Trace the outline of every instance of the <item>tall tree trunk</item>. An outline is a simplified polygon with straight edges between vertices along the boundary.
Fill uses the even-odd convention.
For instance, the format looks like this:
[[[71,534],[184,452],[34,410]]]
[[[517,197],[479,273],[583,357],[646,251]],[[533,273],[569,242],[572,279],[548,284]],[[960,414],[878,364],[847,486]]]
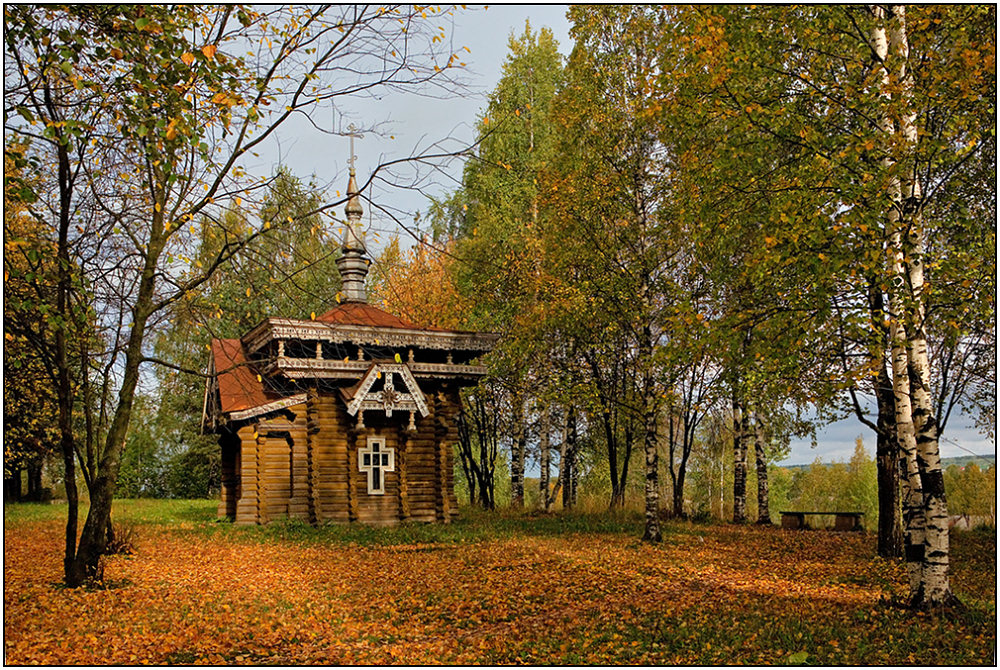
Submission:
[[[524,508],[524,476],[526,441],[527,437],[526,423],[523,402],[516,394],[512,400],[514,406],[515,432],[515,437],[512,450],[511,469],[511,503],[513,508]]]
[[[755,451],[757,482],[758,513],[757,524],[764,525],[771,525],[770,515],[767,460],[764,430],[759,413],[754,409],[753,414],[753,424]]]
[[[22,470],[19,464],[15,463],[5,467],[4,487],[3,496],[5,502],[19,502],[22,497],[22,479],[21,474]],[[9,469],[9,476],[6,475]]]
[[[154,212],[150,236],[133,311],[133,320],[125,352],[121,386],[116,407],[99,462],[98,473],[89,487],[90,507],[80,537],[74,562],[74,572],[92,578],[99,576],[99,560],[105,549],[115,487],[128,428],[143,355],[142,350],[147,321],[152,311],[158,259],[165,243],[162,207],[160,202],[159,210]]]
[[[466,480],[469,493],[469,506],[475,505],[477,501],[477,484],[479,477],[477,470],[477,465],[473,456],[471,430],[467,413],[464,408],[459,411],[457,421],[459,454],[464,476]]]
[[[875,427],[878,501],[878,554],[883,557],[898,558],[903,557],[903,534],[900,507],[900,482],[899,453],[895,423],[895,405],[891,378],[886,368],[886,350],[889,346],[889,330],[887,326],[889,316],[886,312],[881,282],[873,272],[868,277],[868,297],[871,326],[879,334],[880,345],[877,349],[878,353],[872,355],[872,368],[876,371],[871,378],[878,414]]]
[[[567,468],[568,466],[568,442],[567,438],[568,430],[568,411],[563,416],[561,438],[559,449],[559,470],[557,476],[556,484],[552,492],[550,500],[550,505],[555,503],[563,489],[568,476]]]
[[[64,477],[68,508],[64,548],[64,578],[68,587],[80,586],[87,579],[85,574],[75,562],[79,507],[75,462],[75,439],[72,423],[72,411],[75,403],[68,351],[68,327],[77,321],[73,318],[70,297],[72,289],[71,263],[68,238],[71,213],[73,185],[67,146],[60,142],[57,146],[58,162],[58,179],[60,194],[59,228],[57,247],[57,312],[60,318],[55,325],[55,335],[58,419],[60,438],[60,449],[63,457]],[[46,86],[45,93],[47,106],[52,107],[51,92]],[[59,136],[62,131],[56,125],[56,131]]]
[[[625,498],[631,455],[635,441],[634,427],[630,418],[627,418],[623,431],[624,437],[624,452],[618,480],[618,496],[617,507],[620,509],[624,507]]]
[[[648,370],[643,373],[644,438],[645,470],[645,528],[642,540],[653,543],[659,543],[662,538],[659,520],[659,497],[657,436],[658,416],[658,405],[655,395],[655,389],[652,375]],[[646,365],[650,364],[652,356],[645,356]],[[651,354],[651,349],[644,353]]]
[[[606,408],[602,413],[602,419],[608,456],[610,478],[612,489],[609,507],[612,509],[620,508],[624,505],[623,482],[619,479],[618,468],[618,443],[610,413]]]
[[[27,500],[40,501],[42,497],[41,492],[42,487],[41,483],[43,462],[39,456],[37,459],[32,459],[26,464],[27,478]]]
[[[732,407],[734,468],[734,481],[733,522],[737,524],[746,522],[746,474],[747,464],[746,459],[747,451],[744,413],[741,399],[739,397],[739,391],[734,390]]]
[[[577,438],[575,409],[572,405],[567,408],[566,429],[564,440],[565,448],[563,454],[564,463],[561,467],[563,506],[564,510],[572,509],[575,504],[574,482],[576,466],[576,442]]]
[[[678,483],[678,479],[674,464],[676,447],[676,437],[674,421],[674,409],[672,400],[667,402],[667,419],[666,423],[667,429],[667,464],[671,487],[671,497],[670,516],[675,517],[680,515],[677,509]]]
[[[685,469],[681,468],[678,473],[675,482],[673,492],[673,515],[677,518],[685,518],[684,505],[684,486],[686,475]]]
[[[916,164],[904,170],[901,182],[901,212],[906,224],[903,239],[903,261],[907,270],[904,330],[906,334],[909,381],[923,497],[924,528],[923,587],[921,597],[913,604],[920,607],[933,607],[954,603],[956,599],[951,590],[948,576],[950,557],[948,514],[939,450],[938,429],[931,390],[931,376],[925,327],[924,262],[926,247],[921,205],[923,195]],[[914,152],[919,138],[912,103],[913,79],[908,67],[909,49],[904,5],[894,5],[890,36],[890,48],[897,59],[901,102],[900,129],[908,153]]]
[[[887,257],[889,294],[891,358],[896,430],[901,455],[905,533],[904,540],[911,602],[923,601],[923,574],[925,518],[923,512],[923,495],[917,456],[917,446],[912,414],[905,331],[902,322],[905,312],[904,297],[901,290],[907,279],[905,274],[900,221],[902,194],[898,177],[891,176],[888,188],[890,204],[886,217]],[[886,62],[889,52],[889,45],[884,25],[885,15],[882,7],[873,7],[875,19],[871,33],[872,50],[881,63],[881,97],[888,99],[891,82]],[[895,167],[889,153],[895,131],[892,119],[887,110],[879,120],[879,130],[885,135],[886,155],[882,166],[890,175]]]
[[[878,492],[878,555],[888,558],[899,558],[903,556],[903,534],[900,510],[900,484],[899,451],[895,431],[895,406],[891,380],[883,364],[874,380],[875,394],[878,410],[876,438],[876,453]]]
[[[544,511],[548,512],[551,504],[550,495],[550,437],[549,433],[550,427],[550,411],[547,405],[542,409],[540,423],[539,447],[540,455],[540,477],[539,486],[540,500]]]

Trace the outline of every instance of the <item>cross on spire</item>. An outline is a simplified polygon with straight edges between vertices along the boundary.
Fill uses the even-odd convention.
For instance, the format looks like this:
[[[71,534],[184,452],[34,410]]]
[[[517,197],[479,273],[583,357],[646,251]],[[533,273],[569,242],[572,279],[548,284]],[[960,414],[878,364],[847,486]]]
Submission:
[[[349,127],[349,133],[351,154],[349,160],[350,166],[347,190],[347,201],[344,211],[347,219],[342,244],[342,254],[336,261],[341,276],[342,294],[348,302],[367,302],[365,279],[368,269],[368,262],[364,255],[366,250],[361,229],[361,221],[363,210],[360,201],[355,170],[354,139],[361,136],[352,123]]]
[[[350,148],[349,165],[351,174],[355,174],[355,163],[356,157],[354,147],[354,142],[355,138],[362,139],[364,135],[358,132],[359,130],[353,123],[348,126],[348,132],[347,134],[350,140]]]

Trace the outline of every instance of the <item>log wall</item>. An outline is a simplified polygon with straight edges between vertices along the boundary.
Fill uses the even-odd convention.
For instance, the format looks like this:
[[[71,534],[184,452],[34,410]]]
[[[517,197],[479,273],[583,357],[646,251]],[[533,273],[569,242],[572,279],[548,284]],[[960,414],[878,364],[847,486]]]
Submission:
[[[457,441],[458,390],[427,395],[429,415],[416,419],[414,431],[407,431],[409,413],[399,412],[388,418],[371,411],[365,414],[365,428],[357,429],[356,417],[350,416],[339,394],[310,390],[305,401],[240,429],[231,442],[232,475],[219,511],[235,510],[235,521],[242,524],[263,523],[283,518],[303,519],[315,524],[356,521],[374,525],[391,525],[405,519],[433,522],[448,522],[459,514],[454,487],[453,446]],[[367,436],[378,436],[394,451],[395,471],[384,472],[384,494],[369,494],[367,473],[358,468],[358,451],[367,447]]]

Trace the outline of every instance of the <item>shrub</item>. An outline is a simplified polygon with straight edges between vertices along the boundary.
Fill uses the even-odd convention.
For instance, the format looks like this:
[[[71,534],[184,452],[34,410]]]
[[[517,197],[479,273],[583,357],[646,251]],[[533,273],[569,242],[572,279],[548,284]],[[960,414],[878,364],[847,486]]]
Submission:
[[[104,553],[106,555],[130,555],[135,553],[135,544],[137,537],[136,527],[132,522],[124,521],[112,522]]]

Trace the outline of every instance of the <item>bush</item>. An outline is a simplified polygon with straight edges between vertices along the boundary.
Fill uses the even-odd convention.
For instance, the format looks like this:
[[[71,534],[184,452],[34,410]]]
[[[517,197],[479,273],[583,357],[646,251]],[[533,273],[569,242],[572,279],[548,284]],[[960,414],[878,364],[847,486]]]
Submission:
[[[106,555],[131,555],[135,553],[135,544],[137,537],[136,527],[132,522],[126,521],[119,521],[117,522],[112,522],[104,553]]]

